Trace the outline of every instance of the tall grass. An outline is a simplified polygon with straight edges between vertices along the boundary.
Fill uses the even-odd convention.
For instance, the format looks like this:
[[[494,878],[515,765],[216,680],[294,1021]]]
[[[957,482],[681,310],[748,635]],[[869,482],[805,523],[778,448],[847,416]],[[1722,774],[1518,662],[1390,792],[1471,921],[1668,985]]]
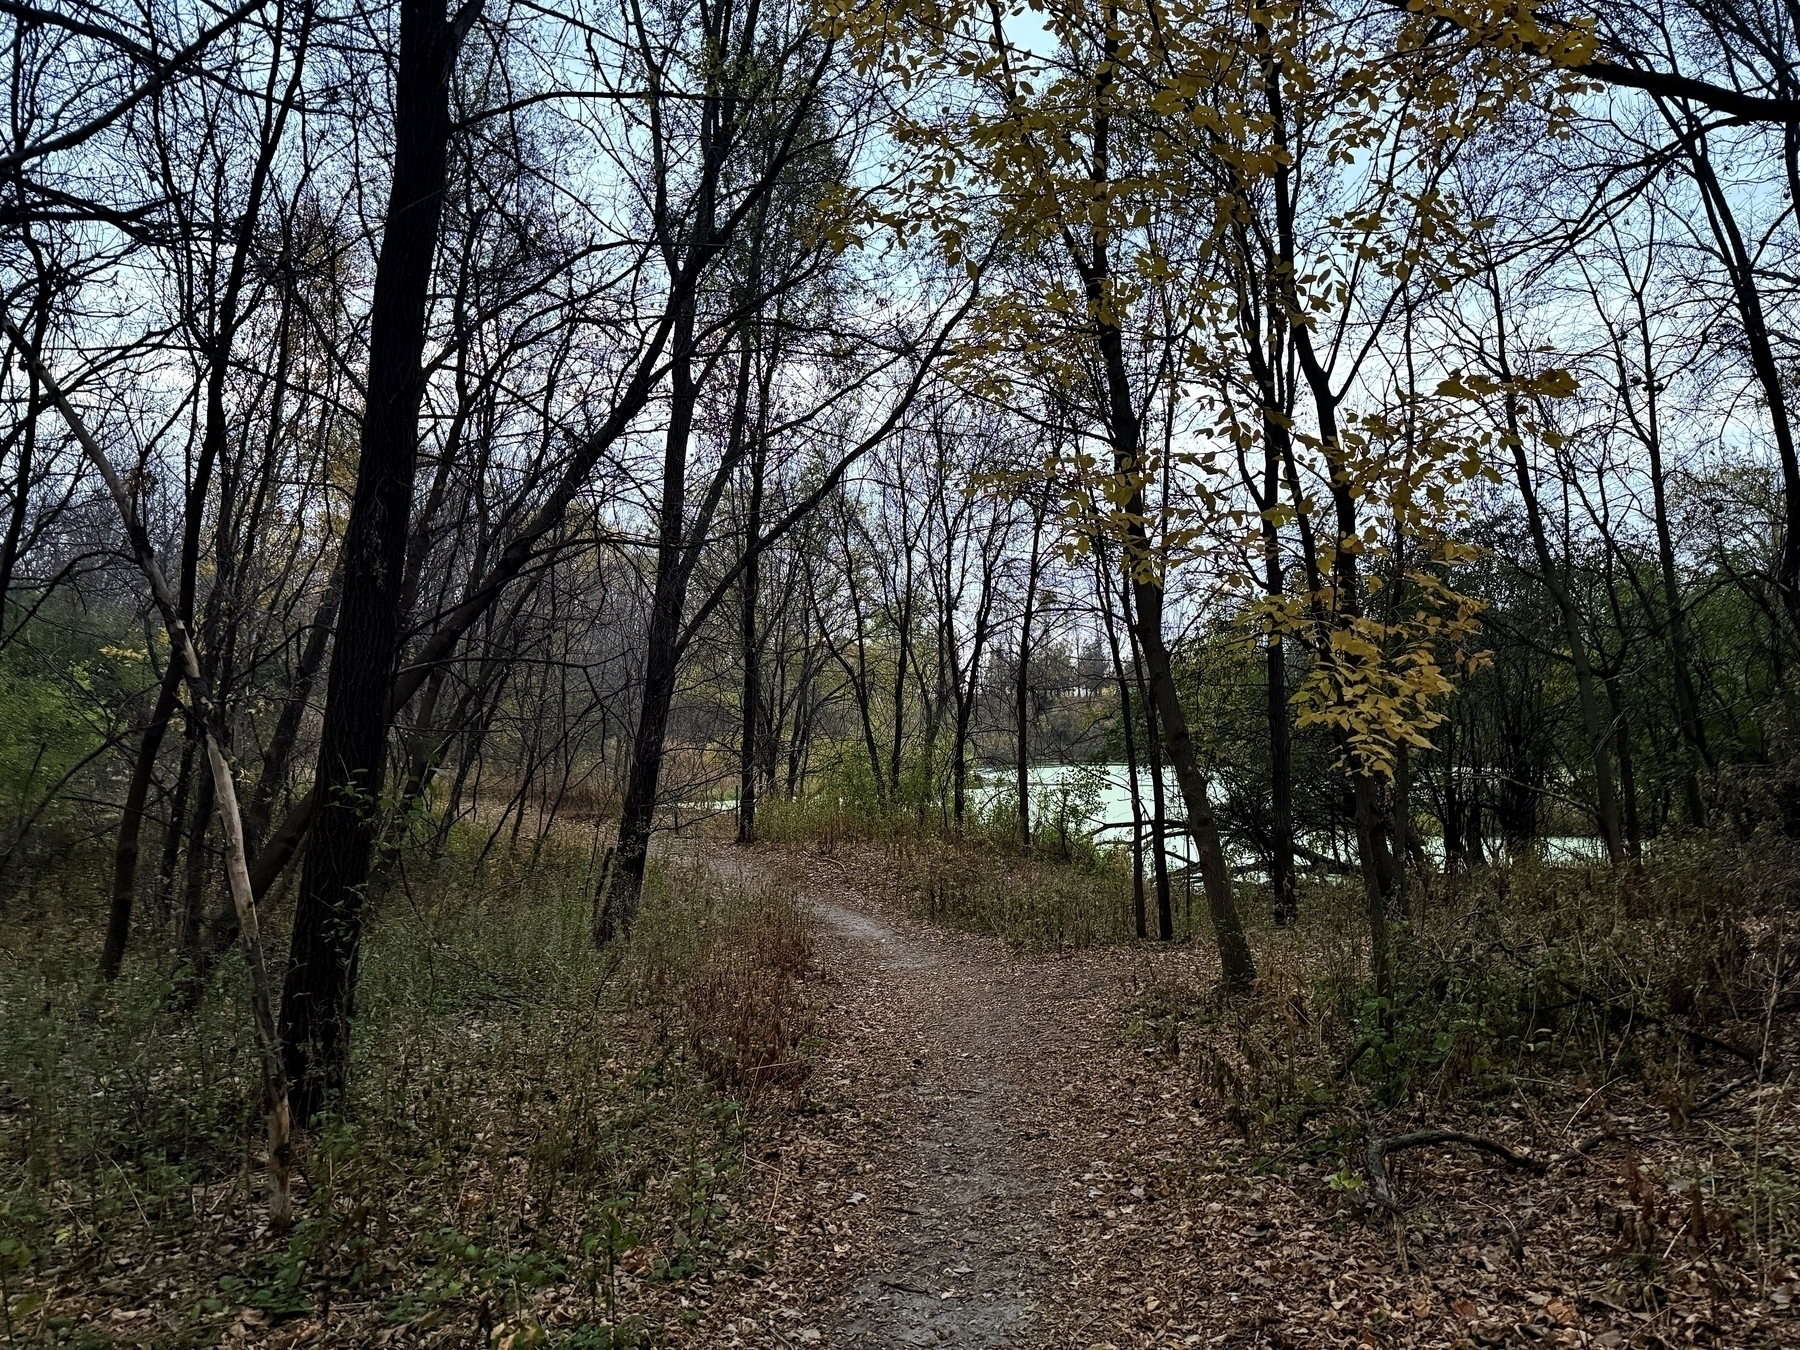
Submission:
[[[790,800],[777,798],[758,809],[758,837],[765,845],[834,855],[840,848],[873,851],[881,860],[885,885],[915,915],[946,926],[1020,942],[1062,946],[1091,946],[1129,940],[1134,936],[1129,855],[1125,849],[1099,845],[1080,831],[1079,807],[1049,792],[1038,808],[1035,846],[1027,852],[1021,843],[1016,798],[1002,791],[984,796],[985,808],[977,809],[974,787],[962,825],[954,824],[940,800],[882,802],[866,790],[824,791]],[[1174,883],[1179,921],[1192,906],[1182,882]]]
[[[171,972],[147,956],[131,962],[118,985],[96,989],[88,973],[86,930],[47,914],[8,941],[0,968],[0,1270],[8,1327],[16,1340],[83,1336],[119,1307],[150,1309],[151,1344],[208,1343],[236,1318],[312,1318],[337,1329],[327,1343],[361,1344],[385,1328],[402,1343],[460,1343],[540,1323],[575,1345],[626,1345],[651,1332],[664,1291],[729,1259],[752,1260],[729,1223],[750,1105],[791,1099],[807,1071],[804,928],[791,896],[724,886],[697,870],[652,866],[639,932],[624,950],[592,952],[586,850],[551,846],[529,858],[474,860],[480,840],[440,860],[408,854],[376,904],[363,951],[350,1092],[304,1141],[302,1217],[289,1235],[261,1233],[256,1078],[241,971],[228,960],[194,1008],[175,1001]]]
[[[1128,860],[1117,853],[1084,851],[1067,860],[1021,855],[1015,846],[1005,852],[974,841],[949,839],[940,841],[891,840],[881,847],[884,860],[913,913],[934,923],[1023,943],[1060,947],[1087,947],[1127,941],[1135,936]]]

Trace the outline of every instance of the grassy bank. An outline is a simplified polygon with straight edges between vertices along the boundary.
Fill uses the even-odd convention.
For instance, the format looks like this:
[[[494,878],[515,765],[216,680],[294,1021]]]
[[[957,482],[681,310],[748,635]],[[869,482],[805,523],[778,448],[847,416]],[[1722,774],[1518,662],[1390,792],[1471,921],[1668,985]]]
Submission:
[[[1060,947],[1087,947],[1131,940],[1134,935],[1129,858],[1119,849],[1098,849],[1079,833],[1046,830],[1040,846],[1027,856],[1020,849],[1015,818],[1002,813],[990,819],[972,813],[961,830],[949,826],[933,811],[885,811],[813,798],[772,802],[759,815],[758,838],[771,847],[833,856],[841,852],[878,858],[882,891],[910,912],[944,926],[1023,943]],[[1178,932],[1185,933],[1190,907],[1181,882],[1174,887]]]
[[[0,1275],[5,1280],[5,1336],[17,1344],[196,1346],[226,1343],[618,1347],[679,1339],[683,1290],[725,1269],[754,1270],[760,1257],[738,1204],[743,1157],[761,1107],[791,1102],[807,1077],[806,936],[790,895],[723,886],[696,868],[653,869],[641,925],[628,949],[601,958],[588,947],[587,855],[547,848],[533,860],[407,859],[379,907],[364,950],[351,1094],[303,1143],[300,1219],[288,1234],[265,1232],[255,1076],[242,972],[229,960],[193,1007],[183,1001],[168,968],[140,959],[114,987],[95,987],[88,954],[50,900],[9,930],[0,959]]]

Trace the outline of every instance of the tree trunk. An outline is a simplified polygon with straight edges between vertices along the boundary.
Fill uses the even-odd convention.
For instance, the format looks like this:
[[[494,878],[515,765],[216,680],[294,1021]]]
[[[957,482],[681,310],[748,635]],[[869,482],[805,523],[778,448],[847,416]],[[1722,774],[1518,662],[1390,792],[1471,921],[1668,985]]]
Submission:
[[[903,537],[901,543],[904,560],[904,571],[898,618],[893,689],[893,722],[888,771],[889,799],[898,810],[902,802],[902,759],[905,718],[905,683],[912,654],[911,645],[912,611],[914,596],[914,574],[913,553],[909,542]]]
[[[1556,606],[1576,678],[1578,701],[1595,775],[1595,813],[1610,865],[1617,867],[1623,856],[1608,726],[1602,715],[1595,677],[1581,619],[1567,582],[1551,552],[1527,456],[1515,395],[1509,386],[1503,401],[1516,482],[1526,510],[1527,524],[1544,584]],[[1509,356],[1505,301],[1496,271],[1490,266],[1487,279],[1496,323],[1495,346],[1498,374],[1510,384],[1514,377]]]
[[[1713,767],[1692,676],[1691,658],[1687,639],[1685,608],[1677,571],[1668,510],[1660,431],[1655,411],[1655,394],[1650,394],[1650,429],[1647,438],[1654,521],[1679,724],[1688,760],[1682,780],[1689,825],[1696,829],[1704,829],[1706,813],[1700,786],[1700,773]],[[1628,843],[1635,858],[1637,850],[1628,837],[1637,828],[1635,792],[1627,785]],[[1620,724],[1621,776],[1628,774],[1623,761],[1627,753],[1622,720]],[[1649,326],[1646,319],[1644,342],[1649,343]]]
[[[177,595],[162,572],[146,530],[138,518],[126,486],[89,430],[1,308],[0,328],[41,381],[90,461],[99,471],[125,527],[136,562],[149,587],[171,645],[171,660],[180,662],[194,720],[204,738],[225,848],[228,884],[239,913],[245,961],[250,978],[253,1021],[257,1039],[268,1130],[268,1161],[272,1191],[271,1218],[274,1227],[285,1227],[291,1219],[291,1122],[289,1088],[272,1008],[271,988],[262,951],[255,899],[251,887],[235,781],[217,730],[219,715],[188,628],[180,616]]]
[[[1666,102],[1658,101],[1689,156],[1711,229],[1730,279],[1752,365],[1762,390],[1781,474],[1783,511],[1781,551],[1777,565],[1778,588],[1791,625],[1800,632],[1800,452],[1788,406],[1788,381],[1784,380],[1774,338],[1770,334],[1758,279],[1762,264],[1745,239],[1727,196],[1716,178],[1702,133],[1696,129],[1693,112],[1686,110],[1677,115]]]
[[[1357,537],[1357,503],[1343,462],[1338,420],[1341,394],[1333,388],[1331,372],[1320,360],[1308,324],[1296,321],[1291,330],[1293,350],[1310,395],[1318,425],[1319,444],[1328,477],[1337,542],[1331,564],[1335,612],[1326,616],[1337,626],[1360,618],[1361,591],[1355,551],[1341,544]],[[1366,766],[1351,764],[1351,791],[1378,993],[1391,992],[1386,909],[1392,877],[1372,779]],[[1276,232],[1273,276],[1290,314],[1306,314],[1295,280],[1296,256],[1291,162],[1277,162],[1273,186]],[[1271,62],[1264,70],[1264,89],[1278,147],[1287,148],[1287,123],[1279,64]],[[1310,583],[1319,590],[1319,564],[1302,527]],[[1330,661],[1333,650],[1328,641],[1320,643],[1317,659]]]
[[[179,923],[178,949],[184,963],[191,967],[196,963],[202,941],[205,905],[205,882],[211,863],[207,843],[215,802],[215,786],[210,776],[202,776],[187,847],[186,869]]]
[[[1175,768],[1202,877],[1204,894],[1220,954],[1223,983],[1233,992],[1246,990],[1256,981],[1255,965],[1238,915],[1216,823],[1175,685],[1163,633],[1163,591],[1146,531],[1144,494],[1141,486],[1142,428],[1132,391],[1121,329],[1108,312],[1111,269],[1106,231],[1098,225],[1091,233],[1092,256],[1084,256],[1070,236],[1072,259],[1081,273],[1104,381],[1106,423],[1113,456],[1113,472],[1133,483],[1121,513],[1126,523],[1123,566],[1137,602],[1132,624],[1144,660],[1150,695],[1161,724],[1161,744]],[[1110,178],[1110,114],[1111,58],[1116,55],[1117,40],[1109,37],[1103,45],[1108,59],[1096,73],[1093,178],[1103,184]]]
[[[1125,672],[1112,603],[1112,589],[1103,550],[1097,544],[1095,549],[1097,582],[1104,626],[1118,691],[1128,790],[1132,819],[1133,901],[1134,933],[1141,940],[1147,938],[1148,930],[1144,870],[1144,828],[1141,791],[1138,780],[1138,759],[1131,688]]]
[[[1515,429],[1510,437],[1517,484],[1526,509],[1527,522],[1543,579],[1558,612],[1576,678],[1578,701],[1595,773],[1595,812],[1610,865],[1617,866],[1624,856],[1613,773],[1609,726],[1603,717],[1590,655],[1578,610],[1552,555],[1521,437]],[[1518,419],[1511,415],[1512,399],[1508,396],[1509,420],[1516,429]]]
[[[740,582],[741,609],[740,640],[743,667],[738,817],[738,843],[753,844],[756,836],[755,817],[759,770],[759,726],[763,701],[761,659],[756,611],[760,600],[760,548],[766,448],[759,433],[749,456],[749,496],[745,530],[746,552]],[[749,373],[747,367],[740,371],[740,392],[748,382]]]
[[[1123,561],[1136,604],[1131,622],[1144,663],[1149,695],[1160,723],[1159,743],[1176,773],[1202,879],[1203,893],[1219,951],[1223,983],[1233,992],[1245,991],[1256,982],[1255,964],[1236,907],[1217,825],[1172,674],[1171,661],[1163,638],[1163,588],[1154,577],[1154,563],[1144,525],[1145,511],[1142,488],[1136,486],[1125,505],[1126,545]],[[1133,404],[1121,334],[1116,325],[1103,319],[1096,322],[1108,397],[1108,421],[1116,474],[1137,476],[1141,452],[1141,424]],[[1099,311],[1105,269],[1095,264],[1086,271],[1090,305]]]
[[[1284,645],[1281,635],[1271,630],[1265,638],[1266,711],[1269,739],[1271,802],[1271,883],[1275,925],[1286,926],[1297,918],[1292,805],[1292,757]],[[1284,582],[1279,535],[1272,513],[1279,491],[1280,452],[1274,433],[1286,433],[1272,424],[1265,429],[1264,505],[1261,527],[1264,550],[1265,586],[1267,596],[1273,599],[1283,596]]]
[[[1378,997],[1391,1000],[1393,994],[1390,940],[1388,931],[1386,897],[1391,893],[1391,875],[1387,870],[1387,852],[1381,829],[1375,782],[1370,773],[1354,773],[1352,782],[1353,812],[1358,835],[1359,853],[1371,939],[1371,968]]]
[[[401,0],[393,170],[371,305],[369,367],[357,478],[340,552],[343,592],[326,699],[311,819],[281,1003],[281,1036],[296,1118],[305,1124],[345,1081],[358,947],[384,773],[402,616],[400,612],[417,460],[427,301],[446,183],[450,78],[461,41],[476,12],[476,0],[468,0],[452,20],[442,0]]]
[[[166,821],[162,834],[154,905],[160,918],[166,918],[172,908],[174,881],[179,862],[192,786],[194,761],[200,743],[197,729],[189,721],[184,730],[183,745],[174,792],[170,799]]]
[[[1151,818],[1149,834],[1155,891],[1158,941],[1171,941],[1174,935],[1172,899],[1167,863],[1168,820],[1159,721],[1155,701],[1147,698],[1145,704],[1147,739],[1147,759],[1151,788]]]
[[[1136,603],[1135,628],[1146,668],[1146,676],[1161,726],[1161,743],[1173,767],[1182,792],[1190,836],[1194,842],[1206,904],[1220,954],[1222,978],[1228,990],[1245,991],[1256,981],[1255,965],[1235,904],[1216,822],[1172,674],[1171,661],[1162,636],[1162,589],[1155,582],[1139,579],[1133,582]]]
[[[1146,731],[1145,761],[1151,788],[1151,812],[1147,833],[1155,891],[1158,941],[1170,941],[1173,937],[1172,896],[1167,866],[1167,810],[1162,741],[1156,704],[1150,692],[1139,641],[1136,632],[1130,591],[1127,586],[1122,595],[1122,604],[1130,638],[1133,671],[1145,717]],[[1133,781],[1134,810],[1138,808],[1139,790]]]
[[[1488,865],[1483,826],[1483,805],[1480,787],[1477,782],[1468,802],[1465,832],[1468,863],[1471,870]]]
[[[1285,650],[1280,636],[1271,632],[1265,639],[1266,712],[1270,738],[1271,786],[1271,883],[1275,924],[1279,927],[1293,923],[1298,918],[1292,802],[1292,755],[1286,687]]]
[[[172,659],[160,686],[150,721],[145,728],[125,800],[114,852],[114,864],[108,923],[100,964],[101,978],[111,982],[118,974],[129,939],[135,894],[135,880],[140,852],[142,822],[160,748],[168,724],[175,711],[181,678],[180,666]]]
[[[1352,813],[1358,839],[1359,869],[1365,888],[1365,904],[1372,944],[1371,967],[1379,997],[1392,998],[1392,983],[1387,908],[1393,888],[1392,862],[1371,769],[1353,762],[1351,766]],[[1305,327],[1295,330],[1295,347],[1311,393],[1320,432],[1320,442],[1329,477],[1337,540],[1353,540],[1359,534],[1357,501],[1342,463],[1338,424],[1338,395],[1332,390],[1329,372],[1319,362]],[[1352,623],[1361,617],[1361,593],[1356,551],[1339,545],[1331,556],[1336,623]],[[1320,647],[1319,660],[1331,660],[1333,649],[1328,642]],[[1341,745],[1348,755],[1347,739]]]
[[[784,791],[787,800],[794,801],[803,788],[812,732],[813,710],[811,698],[812,669],[809,663],[804,665],[797,692],[792,737],[789,743],[785,775]]]
[[[38,419],[43,410],[42,387],[36,373],[35,361],[41,353],[50,317],[49,291],[40,288],[40,301],[32,318],[26,406],[23,419],[18,467],[13,483],[6,530],[0,540],[0,639],[5,637],[5,616],[26,520],[29,514],[31,475],[35,454]],[[45,259],[27,231],[25,238],[34,260],[41,283],[46,278]]]
[[[1401,919],[1411,919],[1411,889],[1409,883],[1409,858],[1412,841],[1411,810],[1411,748],[1405,741],[1396,747],[1392,795],[1392,853],[1394,869],[1394,892]]]
[[[660,773],[677,669],[674,645],[681,621],[681,601],[675,577],[665,578],[659,565],[648,638],[645,676],[614,860],[603,893],[597,897],[595,941],[602,945],[628,935],[638,913],[660,788]]]
[[[743,665],[739,791],[737,819],[739,844],[753,844],[756,834],[755,820],[758,770],[758,722],[762,700],[760,655],[756,619],[760,577],[754,542],[760,530],[762,487],[761,455],[752,455],[752,484],[747,537],[752,541],[740,581],[742,601],[740,637]]]
[[[638,912],[660,788],[660,770],[678,663],[677,645],[686,598],[685,544],[687,463],[698,390],[693,376],[694,301],[690,293],[683,301],[674,336],[670,421],[665,440],[655,582],[647,637],[644,682],[614,859],[595,904],[594,939],[599,946],[628,935]]]
[[[1630,745],[1630,727],[1626,717],[1622,690],[1618,676],[1608,674],[1605,682],[1614,728],[1620,771],[1620,784],[1623,807],[1625,843],[1628,857],[1634,861],[1642,858],[1642,831],[1638,802],[1638,791]],[[1697,800],[1697,786],[1690,762],[1686,783]],[[1699,828],[1703,822],[1693,820],[1694,802],[1691,798],[1689,805],[1690,823]]]
[[[822,616],[820,620],[821,636],[847,677],[856,706],[864,750],[868,759],[871,782],[879,806],[885,809],[888,804],[886,784],[880,749],[874,728],[872,683],[868,667],[869,644],[866,619],[857,578],[858,564],[851,540],[850,505],[845,501],[844,552],[846,591],[855,621],[856,662],[853,667],[826,631]]]
[[[129,939],[144,806],[182,673],[178,662],[172,659],[152,717],[141,738],[115,844],[113,880],[107,933],[99,972],[108,982],[116,977]],[[223,399],[224,368],[216,361],[208,382],[206,422],[192,480],[186,488],[177,598],[178,614],[183,624],[192,627],[196,600],[201,530],[213,471],[224,445],[226,432]],[[206,807],[202,807],[199,830],[204,831]]]
[[[989,635],[995,592],[995,572],[1000,548],[990,547],[981,553],[981,580],[971,641],[971,649],[966,668],[953,653],[955,692],[955,721],[952,759],[954,823],[959,835],[963,829],[966,813],[967,756],[972,720],[980,684],[981,661]]]
[[[273,160],[300,85],[303,61],[296,59],[283,100],[268,123],[253,170],[218,303],[216,324],[206,348],[205,416],[199,455],[185,497],[177,596],[178,618],[191,629],[195,611],[201,534],[214,470],[224,456],[227,436],[226,383],[232,367],[232,348],[242,319],[240,300]],[[144,806],[181,675],[180,662],[172,658],[152,719],[144,731],[122,815],[114,855],[114,873],[107,935],[101,962],[101,975],[109,981],[116,977],[129,936]],[[216,530],[219,567],[202,648],[209,651],[218,603],[233,574],[230,477],[227,473],[220,498]]]
[[[317,675],[323,667],[341,600],[341,573],[335,572],[314,616],[313,623],[269,743],[263,753],[261,770],[244,820],[248,847],[253,850],[260,848],[268,828],[274,803],[285,783],[290,762]]]
[[[1033,503],[1033,528],[1027,575],[1027,584],[1020,620],[1020,633],[1014,689],[1016,787],[1019,817],[1019,836],[1022,849],[1029,854],[1033,845],[1031,822],[1029,769],[1030,763],[1030,695],[1029,672],[1032,621],[1035,609],[1041,554],[1041,539],[1046,509],[1042,501]]]

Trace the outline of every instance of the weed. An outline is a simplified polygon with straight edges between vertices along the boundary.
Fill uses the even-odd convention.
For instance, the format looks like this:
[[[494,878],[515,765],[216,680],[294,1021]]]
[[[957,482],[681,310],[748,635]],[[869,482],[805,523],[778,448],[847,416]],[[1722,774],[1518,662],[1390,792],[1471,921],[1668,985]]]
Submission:
[[[643,1346],[655,1335],[660,1297],[754,1244],[731,1240],[748,1109],[804,1081],[809,1027],[799,980],[806,961],[804,930],[790,895],[722,889],[659,865],[647,879],[643,928],[626,951],[602,957],[588,947],[587,849],[539,846],[530,857],[478,856],[482,840],[454,838],[446,857],[404,854],[374,912],[364,948],[350,1091],[305,1138],[301,1218],[286,1235],[259,1233],[256,1082],[240,973],[227,961],[194,1008],[177,1007],[164,972],[140,957],[115,985],[101,990],[38,929],[34,952],[17,945],[0,969],[0,1295],[25,1340],[53,1334],[58,1317],[81,1329],[98,1308],[154,1307],[173,1344],[216,1337],[232,1319],[310,1317],[333,1329],[331,1343],[362,1344],[386,1326],[405,1343],[447,1337],[460,1344]]]

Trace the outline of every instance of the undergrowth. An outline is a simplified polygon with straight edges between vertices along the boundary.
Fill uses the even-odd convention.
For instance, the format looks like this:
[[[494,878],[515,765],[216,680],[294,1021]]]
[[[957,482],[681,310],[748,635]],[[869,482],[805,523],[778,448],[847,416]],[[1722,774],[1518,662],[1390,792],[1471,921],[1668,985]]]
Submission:
[[[760,1257],[736,1201],[753,1106],[791,1102],[807,1079],[810,1025],[804,988],[805,930],[791,895],[726,887],[699,870],[653,867],[639,928],[627,950],[600,955],[589,949],[586,853],[573,849],[478,863],[453,851],[446,860],[407,856],[378,905],[363,951],[351,1093],[303,1141],[299,1221],[286,1235],[263,1232],[257,1086],[241,967],[228,960],[194,1008],[176,1001],[171,971],[149,955],[133,959],[116,985],[96,987],[86,947],[46,909],[0,949],[0,1332],[16,1343],[210,1345],[228,1339],[344,1344],[489,1344],[622,1347],[649,1342],[683,1282],[727,1265],[754,1268]]]
[[[1130,940],[1134,933],[1129,905],[1120,901],[1129,893],[1129,871],[1111,854],[1085,854],[1066,860],[1022,856],[1016,851],[1002,852],[965,840],[923,841],[892,838],[881,850],[914,915],[946,926],[1024,943],[1052,946],[1085,947]]]
[[[1691,841],[1664,849],[1654,870],[1557,869],[1529,863],[1431,883],[1398,933],[1393,998],[1375,998],[1357,918],[1362,897],[1345,888],[1319,888],[1305,898],[1296,927],[1255,933],[1260,979],[1254,997],[1231,1003],[1201,985],[1164,982],[1145,993],[1137,1032],[1172,1058],[1183,1058],[1264,1167],[1316,1166],[1361,1204],[1363,1147],[1369,1137],[1443,1123],[1504,1140],[1542,1162],[1614,1155],[1626,1193],[1612,1219],[1624,1251],[1646,1252],[1652,1230],[1718,1251],[1748,1244],[1774,1260],[1800,1250],[1800,1193],[1794,1186],[1790,1046],[1785,1039],[1796,932],[1774,854],[1719,841]],[[1690,1162],[1650,1183],[1645,1139],[1665,1141]],[[1645,1215],[1669,1202],[1682,1212],[1656,1226]]]
[[[1276,929],[1264,888],[1238,887],[1260,974],[1252,996],[1226,1000],[1217,988],[1206,923],[1175,886],[1177,935],[1193,942],[1141,988],[1129,1034],[1170,1065],[1179,1064],[1242,1140],[1247,1166],[1279,1170],[1300,1166],[1331,1179],[1337,1200],[1368,1217],[1367,1142],[1430,1125],[1491,1137],[1536,1160],[1583,1159],[1617,1182],[1599,1203],[1621,1260],[1648,1271],[1677,1250],[1701,1261],[1745,1251],[1772,1265],[1800,1249],[1800,1123],[1791,1107],[1798,1046],[1789,1037],[1800,945],[1791,896],[1800,865],[1788,843],[1761,838],[1664,838],[1651,861],[1617,871],[1525,861],[1454,877],[1414,877],[1407,918],[1394,921],[1394,990],[1383,999],[1373,989],[1363,895],[1354,881],[1306,880],[1297,924]],[[1130,870],[1121,856],[1028,857],[983,837],[890,820],[851,827],[835,816],[809,846],[875,862],[883,889],[930,922],[1046,947],[1089,947],[1133,941]]]
[[[1091,840],[1067,827],[1057,829],[1051,812],[1032,851],[1021,850],[1015,810],[1004,803],[986,817],[972,811],[960,830],[929,809],[883,809],[818,796],[777,803],[759,815],[758,836],[764,844],[834,856],[841,850],[872,851],[882,862],[885,886],[895,887],[914,916],[949,927],[1027,944],[1080,948],[1129,940],[1135,932],[1129,902],[1129,862],[1120,850],[1096,847]],[[1193,906],[1179,880],[1174,887],[1180,932]]]

